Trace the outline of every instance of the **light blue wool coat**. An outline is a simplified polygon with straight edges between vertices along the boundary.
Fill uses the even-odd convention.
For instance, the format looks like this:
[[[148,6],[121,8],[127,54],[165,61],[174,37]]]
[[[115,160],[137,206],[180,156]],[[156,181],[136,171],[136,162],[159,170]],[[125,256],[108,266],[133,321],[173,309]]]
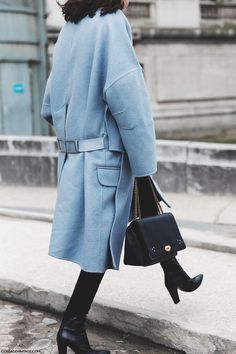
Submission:
[[[101,17],[99,8],[93,18],[85,17],[77,25],[66,21],[60,32],[54,50],[52,67],[45,89],[41,112],[42,118],[53,125],[57,138],[67,140],[96,138],[108,134],[108,147],[97,150],[72,153],[58,152],[58,173],[57,196],[48,252],[50,256],[74,262],[87,272],[104,272],[108,269],[119,270],[122,247],[128,222],[133,218],[133,207],[131,207],[134,177],[154,174],[157,170],[156,159],[155,133],[151,110],[151,104],[144,77],[142,68],[138,61],[133,45],[131,28],[127,18],[122,10]]]

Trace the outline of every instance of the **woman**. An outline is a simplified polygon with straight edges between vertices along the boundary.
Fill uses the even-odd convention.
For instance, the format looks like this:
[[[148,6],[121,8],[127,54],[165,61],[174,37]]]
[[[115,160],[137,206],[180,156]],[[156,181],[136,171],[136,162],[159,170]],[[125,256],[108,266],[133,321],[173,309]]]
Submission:
[[[119,270],[120,256],[128,221],[133,218],[133,210],[131,206],[134,178],[152,175],[157,171],[156,162],[155,132],[151,111],[151,105],[144,79],[142,68],[139,63],[132,44],[132,33],[130,25],[123,11],[128,5],[128,0],[69,0],[64,4],[60,4],[66,21],[60,32],[54,49],[52,69],[46,85],[41,112],[43,118],[55,127],[59,150],[58,161],[58,190],[48,255],[80,264],[81,270],[80,274],[62,320],[57,336],[58,349],[60,354],[66,353],[68,347],[81,354],[95,353],[106,354],[108,350],[91,349],[84,326],[85,319],[103,277],[107,269]],[[175,303],[179,302],[177,288],[187,291],[194,291],[201,284],[202,274],[192,279],[182,270],[175,257],[172,260],[161,264],[165,273],[165,283]]]

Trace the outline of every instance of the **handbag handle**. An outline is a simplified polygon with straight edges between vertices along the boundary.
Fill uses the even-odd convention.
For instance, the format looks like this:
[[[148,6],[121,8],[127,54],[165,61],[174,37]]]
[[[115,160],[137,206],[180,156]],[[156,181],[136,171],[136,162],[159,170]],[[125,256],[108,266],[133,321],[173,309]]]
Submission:
[[[140,218],[141,218],[141,214],[140,201],[138,189],[138,183],[137,178],[135,178],[134,185],[134,200],[135,218],[139,217]],[[150,180],[150,178],[151,177],[147,176],[151,189],[154,199],[156,203],[157,209],[157,214],[163,214],[164,212],[157,197],[153,188],[153,186]]]

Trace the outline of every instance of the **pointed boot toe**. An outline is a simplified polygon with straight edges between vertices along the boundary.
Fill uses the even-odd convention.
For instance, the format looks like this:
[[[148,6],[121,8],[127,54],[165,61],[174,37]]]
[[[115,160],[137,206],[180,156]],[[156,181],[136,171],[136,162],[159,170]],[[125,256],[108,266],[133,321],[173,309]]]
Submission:
[[[190,278],[182,283],[179,287],[180,290],[183,291],[187,292],[191,292],[195,290],[201,285],[203,278],[203,274],[198,274],[198,275],[192,278]]]
[[[175,304],[180,302],[178,291],[179,290],[186,292],[191,292],[197,289],[201,285],[203,278],[203,274],[199,274],[192,278],[188,275],[177,261],[176,257],[174,257],[169,260],[161,263],[165,276],[165,285],[171,297]]]

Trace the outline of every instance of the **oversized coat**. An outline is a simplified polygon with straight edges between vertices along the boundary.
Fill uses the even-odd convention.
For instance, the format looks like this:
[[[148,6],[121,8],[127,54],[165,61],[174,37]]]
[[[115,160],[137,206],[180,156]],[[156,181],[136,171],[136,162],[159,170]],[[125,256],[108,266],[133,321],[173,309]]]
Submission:
[[[94,17],[85,17],[78,23],[65,22],[60,32],[54,49],[52,67],[45,89],[41,112],[42,118],[53,125],[57,138],[65,140],[86,139],[107,136],[108,146],[96,150],[71,153],[58,151],[57,184],[57,196],[51,232],[48,254],[53,257],[74,262],[87,272],[104,272],[108,269],[119,270],[122,247],[128,222],[133,219],[132,195],[135,176],[153,175],[157,170],[156,159],[155,129],[151,111],[151,104],[144,77],[142,68],[134,51],[131,28],[127,18],[122,10],[101,17],[99,8]]]

